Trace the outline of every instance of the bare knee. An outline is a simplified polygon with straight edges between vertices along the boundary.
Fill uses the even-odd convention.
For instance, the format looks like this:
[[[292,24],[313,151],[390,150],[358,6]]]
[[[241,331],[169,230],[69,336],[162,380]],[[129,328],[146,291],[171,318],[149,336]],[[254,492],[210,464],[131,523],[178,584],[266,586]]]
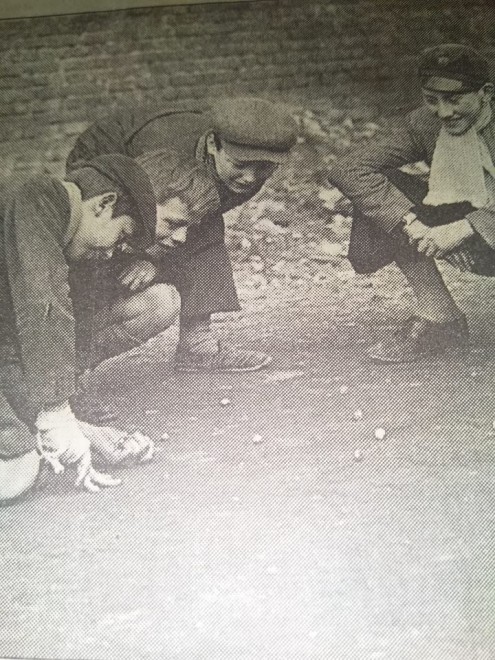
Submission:
[[[36,451],[34,450],[15,458],[6,460],[0,458],[0,504],[16,499],[24,494],[31,489],[35,482],[39,472],[40,464],[40,459]]]
[[[146,308],[146,315],[152,317],[157,325],[163,330],[172,325],[179,316],[181,303],[180,295],[175,287],[171,285],[162,283],[158,283],[151,286],[142,292],[144,305]]]

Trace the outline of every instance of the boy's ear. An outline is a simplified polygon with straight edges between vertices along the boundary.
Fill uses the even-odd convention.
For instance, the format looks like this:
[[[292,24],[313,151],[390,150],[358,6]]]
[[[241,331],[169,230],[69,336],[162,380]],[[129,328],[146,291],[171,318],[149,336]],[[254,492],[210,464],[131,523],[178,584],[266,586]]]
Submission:
[[[96,217],[100,215],[108,208],[112,209],[115,207],[118,198],[117,193],[113,192],[108,192],[95,196],[93,206]]]
[[[484,91],[487,96],[491,97],[494,95],[495,87],[493,83],[489,82],[484,85],[483,88]]]
[[[216,143],[215,136],[213,132],[211,132],[207,134],[206,139],[206,145],[207,151],[209,155],[214,155],[218,150]]]

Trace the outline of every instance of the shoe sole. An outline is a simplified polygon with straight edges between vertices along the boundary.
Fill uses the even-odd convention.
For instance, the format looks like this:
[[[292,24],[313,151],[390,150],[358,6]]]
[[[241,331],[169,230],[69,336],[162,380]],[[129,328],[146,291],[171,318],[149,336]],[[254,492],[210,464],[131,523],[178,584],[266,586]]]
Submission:
[[[246,373],[258,371],[267,366],[272,362],[272,358],[267,356],[267,359],[262,363],[252,367],[242,368],[216,369],[203,369],[199,368],[176,365],[173,369],[177,372],[184,373]]]

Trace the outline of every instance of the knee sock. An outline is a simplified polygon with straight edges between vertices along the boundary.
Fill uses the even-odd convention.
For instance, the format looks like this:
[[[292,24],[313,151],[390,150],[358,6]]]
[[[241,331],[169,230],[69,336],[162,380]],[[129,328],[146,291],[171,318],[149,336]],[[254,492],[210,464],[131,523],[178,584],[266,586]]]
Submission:
[[[419,258],[409,259],[402,255],[395,260],[397,264],[403,273],[412,289],[417,301],[417,314],[431,321],[440,323],[457,319],[463,316],[451,295],[441,275],[433,258]]]
[[[98,333],[91,344],[91,349],[89,359],[89,367],[93,368],[103,361],[120,354],[133,349],[143,343],[140,339],[135,337],[127,331],[123,324],[116,324],[106,328]]]

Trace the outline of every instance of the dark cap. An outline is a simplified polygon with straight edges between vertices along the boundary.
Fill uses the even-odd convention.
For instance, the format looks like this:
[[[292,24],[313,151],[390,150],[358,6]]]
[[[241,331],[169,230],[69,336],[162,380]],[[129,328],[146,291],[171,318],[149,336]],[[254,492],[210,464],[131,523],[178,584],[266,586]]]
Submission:
[[[432,78],[457,81],[463,83],[456,91],[474,91],[479,89],[490,80],[490,71],[488,62],[480,53],[473,48],[460,44],[442,44],[425,50],[420,56],[418,72],[421,79],[423,87],[429,87],[429,82]],[[435,91],[455,91],[452,89],[447,89],[448,86],[437,80],[432,85]]]
[[[238,97],[216,101],[212,105],[212,130],[221,140],[228,154],[239,160],[252,161],[266,161],[278,163],[285,161],[289,151],[296,144],[298,127],[288,108],[282,104],[271,102],[262,98],[250,97]]]
[[[128,204],[130,208],[130,214],[140,225],[139,236],[135,237],[133,242],[138,242],[142,247],[150,245],[154,242],[156,227],[156,200],[150,180],[146,172],[136,161],[129,157],[121,154],[110,154],[98,156],[88,161],[79,161],[76,169],[92,168],[115,185],[117,192],[124,195],[125,200],[119,200]]]
[[[184,156],[173,150],[164,149],[145,153],[137,157],[136,161],[146,172],[153,187],[157,203],[162,204],[171,198],[178,197],[187,205],[189,213],[189,221],[193,224],[198,223],[209,213],[218,209],[220,202],[217,188],[205,164],[194,158]]]

